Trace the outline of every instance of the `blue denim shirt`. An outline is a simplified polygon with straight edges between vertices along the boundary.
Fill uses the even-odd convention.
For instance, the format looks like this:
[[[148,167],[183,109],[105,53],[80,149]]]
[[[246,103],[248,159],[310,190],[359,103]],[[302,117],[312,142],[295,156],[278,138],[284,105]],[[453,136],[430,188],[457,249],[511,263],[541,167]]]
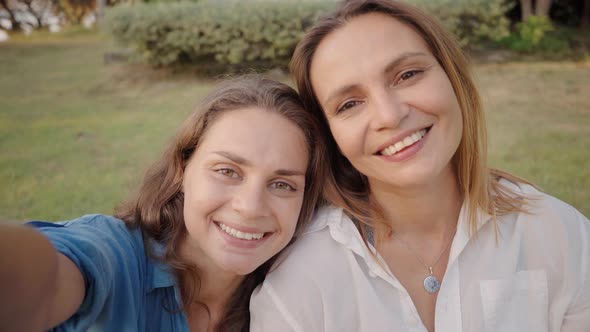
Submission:
[[[79,268],[85,279],[86,293],[82,304],[76,314],[51,331],[190,331],[187,320],[183,312],[179,310],[181,303],[175,278],[167,266],[151,258],[144,249],[144,240],[140,230],[127,228],[123,221],[110,216],[100,215],[88,215],[74,220],[55,223],[35,221],[28,223],[49,238],[57,250],[73,261]],[[163,245],[153,242],[153,249],[156,255],[163,252]]]

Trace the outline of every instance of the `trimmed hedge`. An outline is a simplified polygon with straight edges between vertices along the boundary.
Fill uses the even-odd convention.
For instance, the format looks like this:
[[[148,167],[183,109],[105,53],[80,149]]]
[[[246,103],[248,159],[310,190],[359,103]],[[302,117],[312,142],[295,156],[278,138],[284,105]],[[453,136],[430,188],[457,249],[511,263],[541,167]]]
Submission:
[[[306,28],[325,10],[329,7],[330,3],[315,1],[300,2],[296,1],[281,2],[277,1],[216,1],[218,2],[137,4],[132,6],[117,6],[107,14],[107,27],[116,40],[133,48],[150,63],[157,65],[164,65],[199,62],[216,62],[221,64],[236,65],[251,63],[275,63],[282,65],[287,63],[297,42]]]
[[[193,63],[219,65],[221,71],[237,67],[283,67],[288,63],[297,42],[307,28],[320,16],[334,7],[335,1],[309,0],[305,1],[253,0],[244,1],[219,0],[213,1],[119,5],[107,12],[106,27],[117,41],[134,49],[140,57],[157,66]],[[509,21],[503,16],[509,7],[504,0],[409,0],[439,17],[445,26],[457,36],[461,44],[465,46],[484,41],[498,40],[508,35]]]

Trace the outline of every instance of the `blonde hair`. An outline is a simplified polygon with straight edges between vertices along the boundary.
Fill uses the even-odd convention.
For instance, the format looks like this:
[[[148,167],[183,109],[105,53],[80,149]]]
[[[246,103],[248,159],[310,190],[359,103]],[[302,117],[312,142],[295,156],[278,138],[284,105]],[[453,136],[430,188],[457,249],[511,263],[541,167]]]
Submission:
[[[319,45],[327,35],[345,25],[352,18],[371,13],[379,13],[384,14],[410,27],[420,35],[444,70],[450,81],[461,109],[463,125],[463,133],[459,146],[452,159],[457,175],[460,192],[467,205],[470,230],[473,234],[477,226],[477,210],[481,209],[494,217],[517,211],[526,211],[526,202],[519,195],[498,180],[503,179],[516,183],[529,183],[524,180],[504,172],[488,168],[487,153],[487,136],[485,118],[479,94],[472,77],[468,59],[452,36],[447,32],[437,20],[414,7],[399,1],[387,0],[351,0],[342,2],[334,12],[318,20],[298,43],[291,62],[291,71],[306,109],[314,114],[320,121],[327,140],[331,163],[325,191],[327,200],[336,205],[342,206],[349,215],[358,221],[370,226],[383,215],[379,205],[371,199],[370,190],[366,176],[358,172],[339,151],[336,143],[330,132],[326,117],[316,96],[310,78],[310,69],[314,54]],[[360,227],[363,238],[367,244],[366,227]]]
[[[163,261],[173,268],[178,278],[184,309],[188,308],[196,297],[200,283],[198,268],[180,255],[180,244],[187,235],[183,214],[184,196],[181,190],[185,167],[207,131],[221,114],[249,107],[257,107],[270,112],[278,113],[298,126],[304,134],[309,156],[305,179],[304,199],[292,243],[310,219],[322,192],[321,180],[324,176],[327,167],[324,162],[325,147],[317,135],[319,131],[316,119],[305,111],[296,91],[287,85],[256,75],[248,75],[224,82],[208,95],[184,123],[160,159],[148,171],[136,196],[118,208],[116,216],[125,221],[128,226],[141,228],[145,236],[164,244],[166,249]],[[249,327],[249,298],[255,287],[261,283],[276,257],[276,255],[247,276],[229,300],[222,319],[216,327],[217,331],[247,331]]]

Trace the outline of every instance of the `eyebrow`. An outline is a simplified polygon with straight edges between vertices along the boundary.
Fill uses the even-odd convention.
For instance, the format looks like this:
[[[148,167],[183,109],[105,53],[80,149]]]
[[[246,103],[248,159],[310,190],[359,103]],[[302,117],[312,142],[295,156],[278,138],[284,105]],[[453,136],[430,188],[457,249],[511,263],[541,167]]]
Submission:
[[[251,166],[251,163],[246,159],[233,153],[228,152],[224,151],[214,151],[213,153],[228,159],[238,164],[246,166]]]
[[[405,52],[407,53],[403,53],[399,56],[391,61],[385,68],[384,72],[387,73],[391,72],[403,62],[410,58],[415,57],[423,56],[427,56],[429,55],[423,52]]]
[[[420,56],[428,56],[428,54],[423,52],[405,52],[400,55],[388,63],[385,68],[384,73],[388,73],[392,71],[397,67],[404,61],[405,61],[409,58]],[[340,96],[345,95],[357,89],[358,89],[358,84],[348,84],[350,85],[345,85],[339,88],[334,92],[325,100],[324,104],[329,104],[334,100],[339,98]]]
[[[345,95],[359,88],[357,84],[350,84],[348,85],[342,86],[329,96],[325,100],[324,104],[328,105],[335,100],[341,98],[339,97]]]
[[[245,166],[252,166],[252,163],[246,159],[240,156],[230,152],[224,151],[214,151],[213,153],[228,159],[238,164]],[[288,169],[277,169],[274,173],[281,176],[306,176],[305,172],[302,172],[298,170]]]

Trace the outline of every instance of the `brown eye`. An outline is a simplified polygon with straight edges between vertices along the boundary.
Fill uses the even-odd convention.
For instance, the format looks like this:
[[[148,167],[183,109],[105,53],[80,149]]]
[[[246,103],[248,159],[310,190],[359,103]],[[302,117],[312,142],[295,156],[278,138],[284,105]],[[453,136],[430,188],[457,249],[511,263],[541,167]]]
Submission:
[[[356,106],[362,102],[356,100],[352,100],[346,102],[341,106],[337,109],[336,114],[340,113]]]
[[[223,168],[215,170],[218,173],[230,178],[237,178],[238,176],[237,172],[229,168]]]
[[[271,184],[271,188],[280,190],[291,191],[295,191],[295,188],[286,182],[279,181]]]
[[[404,72],[400,77],[400,81],[404,81],[414,77],[422,72],[421,70],[411,70]]]

